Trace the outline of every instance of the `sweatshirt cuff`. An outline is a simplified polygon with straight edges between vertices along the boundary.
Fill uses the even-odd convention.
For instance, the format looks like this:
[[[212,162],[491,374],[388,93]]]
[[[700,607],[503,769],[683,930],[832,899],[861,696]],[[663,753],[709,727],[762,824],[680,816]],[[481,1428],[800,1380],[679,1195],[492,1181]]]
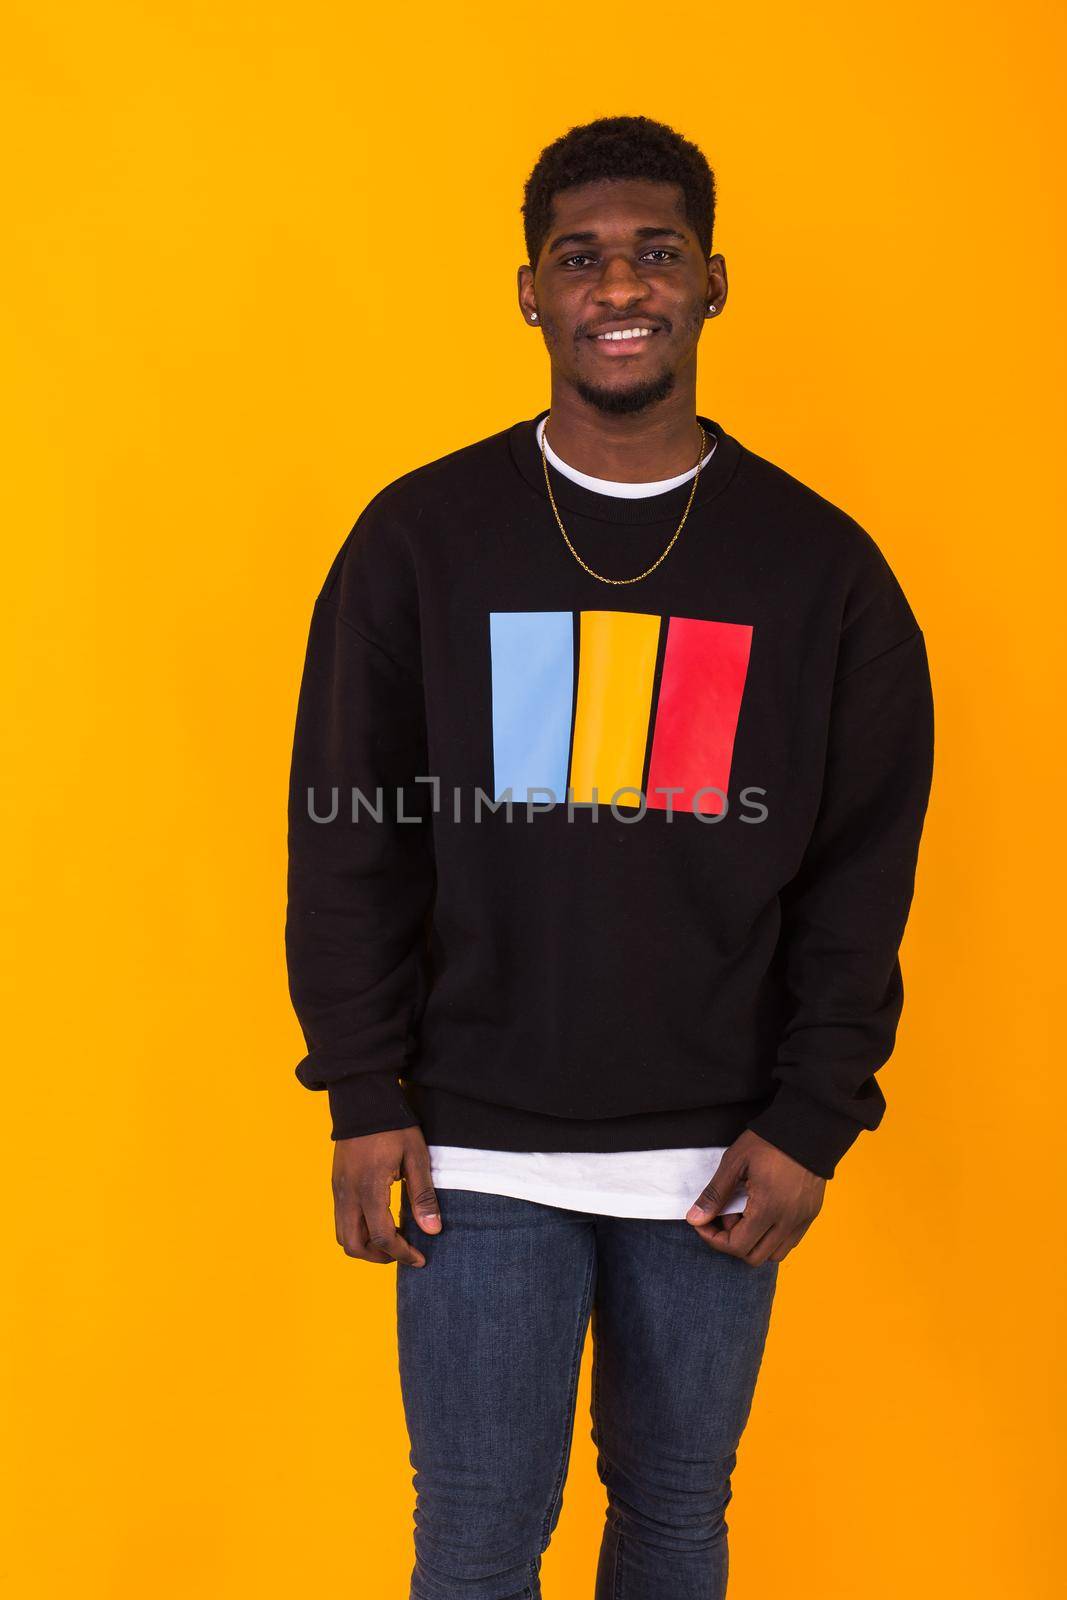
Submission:
[[[829,1179],[833,1177],[835,1167],[863,1130],[862,1124],[822,1104],[792,1085],[783,1083],[779,1087],[772,1102],[748,1124],[748,1128],[817,1175]]]
[[[326,1085],[332,1121],[332,1140],[339,1140],[418,1125],[418,1120],[409,1106],[396,1076],[391,1072],[361,1073]]]

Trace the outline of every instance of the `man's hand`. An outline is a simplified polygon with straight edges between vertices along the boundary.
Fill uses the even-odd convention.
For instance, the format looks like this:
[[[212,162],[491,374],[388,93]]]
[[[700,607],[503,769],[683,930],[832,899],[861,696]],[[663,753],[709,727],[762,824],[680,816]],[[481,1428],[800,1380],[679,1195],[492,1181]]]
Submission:
[[[391,1184],[402,1176],[413,1216],[425,1233],[438,1233],[442,1225],[437,1197],[432,1183],[429,1155],[421,1127],[412,1127],[335,1141],[332,1183],[334,1197],[336,1238],[347,1254],[369,1262],[385,1264],[392,1261],[413,1266],[425,1266],[425,1257],[398,1232],[390,1206]]]
[[[781,1262],[803,1236],[823,1205],[826,1181],[750,1130],[745,1130],[727,1150],[714,1177],[685,1216],[701,1236],[718,1251],[738,1257],[754,1267],[768,1260]],[[722,1218],[716,1227],[715,1220],[740,1184],[748,1195],[745,1211]]]

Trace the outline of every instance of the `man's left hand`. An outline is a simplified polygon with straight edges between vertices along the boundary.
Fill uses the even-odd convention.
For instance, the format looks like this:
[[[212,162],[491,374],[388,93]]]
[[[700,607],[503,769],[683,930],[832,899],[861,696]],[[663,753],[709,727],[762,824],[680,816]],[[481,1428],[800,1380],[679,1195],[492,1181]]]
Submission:
[[[827,1180],[815,1174],[752,1131],[745,1130],[726,1151],[714,1176],[685,1217],[713,1248],[757,1266],[768,1260],[781,1262],[803,1236],[822,1207]],[[744,1212],[721,1216],[722,1209],[741,1185],[748,1195]]]

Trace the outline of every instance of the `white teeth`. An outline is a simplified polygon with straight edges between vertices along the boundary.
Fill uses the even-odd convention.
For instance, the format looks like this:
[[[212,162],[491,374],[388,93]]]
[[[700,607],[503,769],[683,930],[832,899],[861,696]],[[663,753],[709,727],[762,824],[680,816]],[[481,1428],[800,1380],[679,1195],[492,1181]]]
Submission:
[[[617,340],[641,337],[648,337],[654,330],[638,328],[637,329],[614,331],[596,336],[601,340]]]

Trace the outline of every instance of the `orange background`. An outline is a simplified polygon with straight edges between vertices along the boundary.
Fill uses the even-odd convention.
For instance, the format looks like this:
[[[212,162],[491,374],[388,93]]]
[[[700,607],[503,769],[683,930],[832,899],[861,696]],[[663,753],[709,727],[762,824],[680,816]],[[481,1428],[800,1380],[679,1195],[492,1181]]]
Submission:
[[[850,1152],[814,1229],[783,1267],[767,1356],[734,1483],[731,1600],[1051,1597],[1063,1428],[1062,1226],[1061,827],[1065,204],[1060,159],[1064,13],[1054,4],[803,5],[495,9],[182,0],[79,6],[15,0],[5,65],[4,350],[11,385],[5,416],[7,842],[5,1274],[16,1308],[5,1347],[8,1454],[0,1561],[12,1596],[223,1600],[350,1593],[399,1600],[408,1592],[412,1494],[395,1360],[394,1270],[347,1260],[333,1239],[327,1106],[292,1077],[301,1046],[283,969],[285,794],[293,713],[311,605],[334,553],[369,496],[402,472],[538,411],[548,400],[545,350],[516,308],[521,186],[541,147],[575,123],[620,111],[661,117],[701,144],[717,172],[730,303],[703,339],[699,408],[858,518],[886,551],[926,632],[937,699],[937,772],[903,962],[908,993],[882,1129]],[[603,1505],[589,1433],[587,1345],[569,1489],[543,1572],[547,1600],[590,1600]]]

